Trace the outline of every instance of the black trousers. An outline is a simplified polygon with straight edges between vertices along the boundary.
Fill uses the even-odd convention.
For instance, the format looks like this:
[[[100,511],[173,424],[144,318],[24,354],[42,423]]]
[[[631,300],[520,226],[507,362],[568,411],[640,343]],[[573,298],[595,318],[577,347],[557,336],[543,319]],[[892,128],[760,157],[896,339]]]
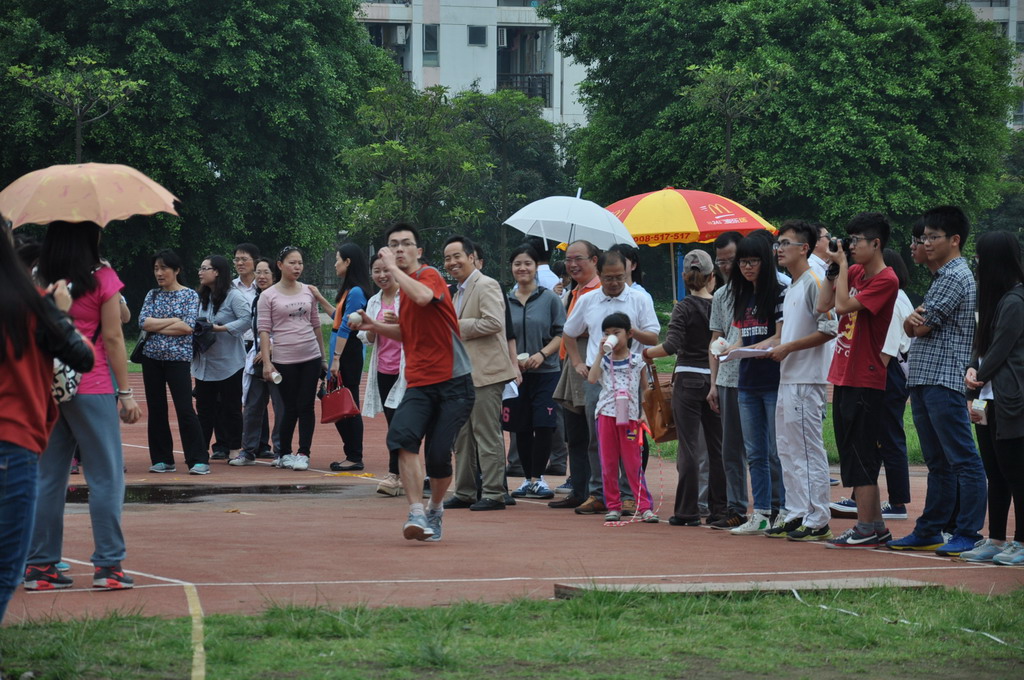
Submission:
[[[352,394],[356,406],[360,406],[359,389],[363,371],[363,345],[354,333],[347,339],[339,361],[339,371],[342,383]],[[346,459],[353,462],[363,462],[363,421],[361,415],[349,418],[343,418],[335,422],[335,426],[342,440]]]
[[[223,429],[223,438],[220,442],[232,450],[241,450],[242,428],[242,412],[241,407],[242,385],[242,368],[235,373],[222,380],[211,381],[195,379],[196,410],[202,430],[202,440],[204,449],[208,447],[214,432],[215,426],[219,423]]]
[[[296,453],[309,456],[315,427],[315,404],[317,383],[321,375],[321,358],[317,358],[297,364],[274,364],[283,379],[278,386],[285,407],[280,430],[281,456],[293,454],[292,440],[297,423],[299,431],[299,444]]]
[[[147,405],[147,427],[150,456],[152,464],[162,463],[174,465],[173,444],[169,421],[168,402],[166,392],[168,388],[175,408],[186,465],[191,468],[196,463],[209,463],[209,455],[203,440],[201,426],[192,402],[192,381],[190,373],[190,362],[155,360],[144,356],[142,361],[144,388]]]
[[[390,392],[398,380],[400,374],[387,374],[377,371],[377,380],[378,392],[381,403],[385,403]],[[396,475],[399,475],[398,460],[398,456],[397,452],[389,452],[389,472]],[[395,409],[384,406],[383,411],[389,427],[394,415]]]

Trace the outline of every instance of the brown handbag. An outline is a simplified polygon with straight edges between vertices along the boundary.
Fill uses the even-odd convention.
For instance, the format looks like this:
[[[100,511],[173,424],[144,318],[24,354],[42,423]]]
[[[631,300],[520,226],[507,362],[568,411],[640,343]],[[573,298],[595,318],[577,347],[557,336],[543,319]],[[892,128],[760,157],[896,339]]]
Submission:
[[[345,418],[359,416],[361,412],[354,399],[349,389],[341,384],[340,380],[332,377],[327,381],[326,390],[321,401],[321,423],[325,424],[332,423]]]
[[[671,399],[673,390],[672,381],[664,384],[660,383],[656,369],[653,363],[647,363],[648,377],[648,388],[644,396],[643,408],[650,427],[651,437],[658,443],[676,440],[678,437],[672,413]]]

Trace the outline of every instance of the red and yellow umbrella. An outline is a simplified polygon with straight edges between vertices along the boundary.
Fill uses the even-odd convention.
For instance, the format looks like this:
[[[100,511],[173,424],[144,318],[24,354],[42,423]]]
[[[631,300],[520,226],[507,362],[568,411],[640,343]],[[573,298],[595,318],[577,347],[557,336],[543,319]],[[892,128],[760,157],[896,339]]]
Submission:
[[[618,217],[625,225],[637,244],[654,246],[666,243],[684,243],[711,242],[721,234],[730,231],[745,233],[764,228],[775,231],[774,227],[759,215],[730,199],[704,191],[684,190],[668,187],[661,190],[628,197],[609,205],[607,209]]]

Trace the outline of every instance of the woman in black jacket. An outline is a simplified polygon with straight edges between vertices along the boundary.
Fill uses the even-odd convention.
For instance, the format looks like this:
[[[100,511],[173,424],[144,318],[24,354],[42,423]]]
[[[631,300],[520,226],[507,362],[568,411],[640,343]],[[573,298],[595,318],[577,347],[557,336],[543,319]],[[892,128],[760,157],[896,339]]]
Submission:
[[[989,537],[977,543],[974,549],[960,555],[962,561],[1024,566],[1024,267],[1021,262],[1021,249],[1016,235],[1002,231],[983,233],[976,242],[976,266],[978,285],[978,327],[975,336],[974,360],[966,372],[965,383],[970,390],[981,390],[971,414],[975,422],[980,452],[988,479]],[[1011,499],[1015,509],[1015,533],[1013,541],[1006,541],[1007,519]]]

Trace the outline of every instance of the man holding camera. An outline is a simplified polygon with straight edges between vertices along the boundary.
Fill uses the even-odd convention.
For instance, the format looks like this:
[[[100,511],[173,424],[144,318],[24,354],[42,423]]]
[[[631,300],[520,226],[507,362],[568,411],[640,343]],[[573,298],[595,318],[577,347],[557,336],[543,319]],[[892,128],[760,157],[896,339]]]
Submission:
[[[885,216],[875,211],[856,215],[847,226],[848,241],[832,241],[827,256],[830,266],[818,298],[817,312],[824,313],[833,307],[840,316],[835,350],[828,377],[833,386],[833,419],[843,485],[854,489],[857,501],[857,525],[826,544],[829,548],[879,548],[892,538],[882,519],[878,479],[881,463],[874,425],[882,412],[886,383],[886,362],[882,352],[899,288],[898,279],[893,270],[884,263],[883,252],[890,236],[890,226]],[[848,265],[848,254],[856,264]]]

